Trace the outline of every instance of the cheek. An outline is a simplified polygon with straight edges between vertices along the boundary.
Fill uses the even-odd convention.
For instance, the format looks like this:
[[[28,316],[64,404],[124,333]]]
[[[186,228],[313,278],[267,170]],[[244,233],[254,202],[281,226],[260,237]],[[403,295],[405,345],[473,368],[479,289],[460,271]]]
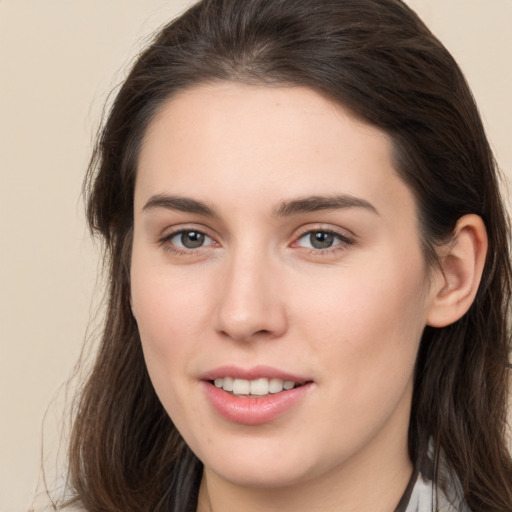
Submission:
[[[134,257],[131,270],[132,303],[141,341],[146,366],[155,391],[168,414],[173,416],[173,421],[179,425],[187,422],[182,411],[190,407],[186,402],[186,393],[180,391],[185,383],[180,377],[190,357],[197,324],[189,313],[194,310],[182,294],[176,293],[176,289],[162,273],[141,264],[141,261]]]
[[[151,379],[158,394],[166,387],[166,382],[175,378],[177,373],[175,369],[186,364],[187,354],[193,345],[193,340],[197,339],[197,333],[200,329],[198,320],[194,316],[200,296],[193,286],[185,280],[178,280],[169,275],[169,268],[153,261],[153,257],[147,254],[141,247],[134,243],[131,266],[131,292],[132,308],[138,327],[145,359]],[[182,343],[185,338],[188,343]]]
[[[305,304],[300,308],[309,313],[303,317],[303,329],[307,331],[307,339],[317,341],[316,355],[320,365],[329,370],[326,374],[334,374],[347,390],[347,396],[354,397],[354,403],[364,395],[384,395],[386,390],[397,394],[411,377],[421,336],[425,325],[425,315],[427,286],[423,262],[420,256],[406,267],[391,258],[379,268],[366,268],[355,275],[349,271],[328,283]]]
[[[143,344],[151,345],[152,349],[164,353],[170,349],[175,350],[180,345],[174,341],[187,337],[190,345],[204,326],[204,320],[208,306],[208,295],[207,288],[208,284],[200,275],[177,271],[170,266],[159,263],[153,264],[150,258],[145,258],[143,251],[138,252],[134,247],[131,272],[131,291],[133,311],[138,324]]]
[[[132,303],[140,335],[144,357],[150,378],[156,393],[160,401],[180,433],[194,446],[200,445],[196,439],[196,429],[203,438],[208,428],[203,427],[204,411],[200,410],[198,397],[190,393],[195,388],[194,371],[194,362],[197,354],[205,351],[200,341],[208,331],[206,325],[211,315],[208,297],[213,297],[207,290],[213,287],[204,276],[190,275],[174,271],[167,266],[151,265],[150,258],[145,258],[134,248],[131,271]]]

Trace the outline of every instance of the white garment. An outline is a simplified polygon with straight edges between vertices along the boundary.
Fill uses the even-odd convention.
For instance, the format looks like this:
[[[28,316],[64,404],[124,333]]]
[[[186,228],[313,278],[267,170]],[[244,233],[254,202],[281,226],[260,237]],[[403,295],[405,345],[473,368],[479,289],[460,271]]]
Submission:
[[[451,487],[447,490],[449,494],[449,498],[439,490],[437,493],[433,483],[420,469],[407,506],[404,512],[471,512],[462,498],[462,493],[458,480],[455,478]],[[436,500],[438,508],[435,508]]]

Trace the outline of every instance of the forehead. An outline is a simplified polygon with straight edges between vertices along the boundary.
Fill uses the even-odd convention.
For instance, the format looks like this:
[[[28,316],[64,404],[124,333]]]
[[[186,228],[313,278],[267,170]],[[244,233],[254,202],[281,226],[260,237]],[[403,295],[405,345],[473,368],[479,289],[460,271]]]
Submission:
[[[232,192],[231,200],[247,207],[256,200],[275,201],[303,195],[342,193],[362,197],[373,202],[399,203],[405,199],[410,203],[413,197],[394,169],[392,155],[393,147],[390,138],[382,131],[361,121],[342,107],[308,88],[256,86],[227,83],[196,86],[180,93],[164,104],[150,124],[144,138],[139,160],[135,204],[156,193],[193,194],[197,198],[208,202],[225,196],[226,192]]]

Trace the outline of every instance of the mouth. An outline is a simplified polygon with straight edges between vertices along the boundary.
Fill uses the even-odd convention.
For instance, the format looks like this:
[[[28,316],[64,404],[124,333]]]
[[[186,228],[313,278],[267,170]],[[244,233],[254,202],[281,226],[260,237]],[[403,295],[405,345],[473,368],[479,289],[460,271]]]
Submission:
[[[203,374],[200,378],[206,398],[216,413],[229,422],[246,425],[259,425],[271,422],[301,409],[301,404],[306,403],[309,397],[315,388],[315,383],[307,378],[294,375],[276,368],[261,366],[245,369],[235,366],[224,366]]]
[[[294,389],[303,385],[304,383],[291,380],[285,380],[278,378],[259,378],[251,380],[226,376],[227,377],[219,377],[209,382],[214,386],[234,396],[249,398],[254,398],[263,397],[276,394]]]

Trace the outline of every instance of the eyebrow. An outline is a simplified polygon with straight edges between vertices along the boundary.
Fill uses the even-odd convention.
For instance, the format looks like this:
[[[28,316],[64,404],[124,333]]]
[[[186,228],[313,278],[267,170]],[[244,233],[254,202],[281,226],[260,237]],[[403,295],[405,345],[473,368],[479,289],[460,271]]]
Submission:
[[[274,211],[273,215],[276,217],[286,217],[301,214],[314,212],[322,210],[330,210],[354,208],[363,208],[376,214],[380,215],[377,209],[369,202],[363,199],[344,194],[329,196],[311,196],[282,202]]]
[[[159,194],[151,197],[147,202],[142,209],[142,211],[148,211],[160,208],[179,211],[187,213],[193,213],[208,217],[215,217],[217,216],[213,209],[203,202],[193,199],[180,196],[172,196],[163,194]]]
[[[329,196],[310,196],[281,202],[274,210],[272,214],[275,217],[289,217],[294,215],[317,212],[315,211],[355,208],[363,208],[376,214],[380,215],[377,209],[369,202],[363,199],[344,194]],[[208,217],[218,217],[214,209],[201,201],[181,196],[158,194],[151,197],[146,203],[141,211],[148,211],[161,208],[165,209],[197,214]]]

